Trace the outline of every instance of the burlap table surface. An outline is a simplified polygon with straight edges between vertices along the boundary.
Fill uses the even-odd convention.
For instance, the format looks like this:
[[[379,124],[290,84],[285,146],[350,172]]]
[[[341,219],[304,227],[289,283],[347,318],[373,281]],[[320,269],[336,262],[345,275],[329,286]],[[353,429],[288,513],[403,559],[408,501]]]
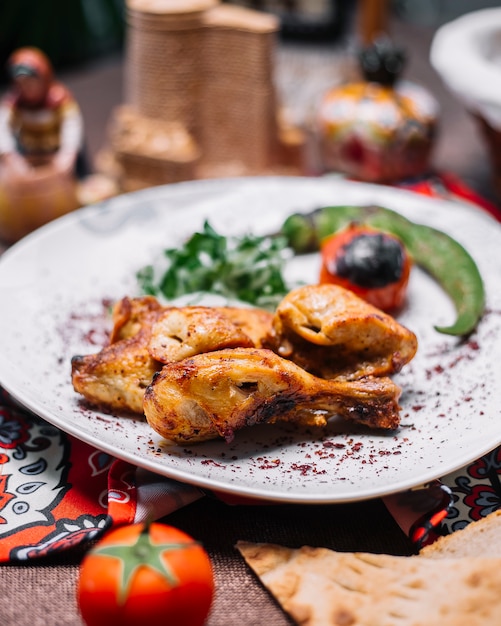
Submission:
[[[161,520],[186,531],[203,543],[212,559],[216,581],[216,595],[207,626],[286,626],[292,623],[248,568],[234,546],[238,539],[259,542],[271,542],[297,547],[304,545],[318,545],[342,551],[365,551],[407,555],[413,552],[412,544],[388,512],[381,500],[331,505],[228,505],[207,496]],[[28,565],[5,565],[0,568],[0,625],[5,626],[83,626],[83,621],[79,615],[75,594],[80,562],[83,551],[72,553],[67,552],[56,560],[31,561]]]

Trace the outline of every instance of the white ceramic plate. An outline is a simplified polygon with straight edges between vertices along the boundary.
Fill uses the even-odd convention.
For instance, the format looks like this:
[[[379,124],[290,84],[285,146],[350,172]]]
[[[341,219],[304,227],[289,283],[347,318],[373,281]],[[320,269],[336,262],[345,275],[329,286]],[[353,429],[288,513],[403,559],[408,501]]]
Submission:
[[[35,232],[6,252],[0,261],[0,383],[25,406],[63,430],[111,454],[158,473],[203,487],[246,496],[301,503],[328,503],[364,499],[403,490],[454,471],[501,443],[499,365],[501,354],[500,226],[484,212],[461,204],[435,200],[388,187],[353,183],[333,178],[315,179],[270,177],[184,183],[141,191],[72,213]],[[368,204],[375,203],[397,210],[413,220],[445,230],[462,243],[475,258],[484,277],[487,293],[487,311],[474,336],[465,342],[436,332],[432,325],[453,321],[454,307],[435,282],[416,267],[411,276],[408,306],[399,319],[419,336],[418,356],[395,378],[402,388],[402,424],[398,432],[389,434],[365,430],[337,420],[321,431],[263,425],[238,432],[231,445],[220,440],[183,448],[161,440],[142,419],[108,415],[84,408],[70,382],[70,360],[73,355],[99,351],[111,320],[105,316],[106,304],[125,295],[139,295],[135,272],[158,258],[164,248],[174,246],[201,227],[206,217],[221,234],[264,233],[276,231],[288,214],[330,204]],[[295,258],[288,269],[289,277],[316,282],[319,255]]]

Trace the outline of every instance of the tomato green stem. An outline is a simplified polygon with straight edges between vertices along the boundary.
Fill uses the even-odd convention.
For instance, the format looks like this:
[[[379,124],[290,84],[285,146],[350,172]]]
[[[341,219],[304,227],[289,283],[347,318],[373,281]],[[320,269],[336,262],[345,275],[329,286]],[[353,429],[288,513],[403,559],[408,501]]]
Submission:
[[[137,537],[133,543],[118,543],[111,545],[97,545],[93,550],[94,554],[116,559],[120,562],[121,575],[117,601],[119,605],[124,605],[128,597],[130,588],[134,577],[140,568],[148,568],[158,573],[171,588],[178,586],[179,582],[175,574],[164,559],[162,558],[165,553],[173,551],[184,550],[189,547],[199,545],[198,542],[162,543],[154,543],[150,534],[151,521],[146,521]]]

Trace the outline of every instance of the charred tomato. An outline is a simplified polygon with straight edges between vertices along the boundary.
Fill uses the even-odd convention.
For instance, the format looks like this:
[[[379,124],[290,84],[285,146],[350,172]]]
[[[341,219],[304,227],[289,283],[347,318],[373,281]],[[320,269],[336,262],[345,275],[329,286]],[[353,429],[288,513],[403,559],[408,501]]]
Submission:
[[[352,224],[323,240],[320,247],[322,262],[320,272],[319,282],[337,284],[352,291],[381,310],[390,311],[400,308],[405,301],[412,262],[404,245],[396,236],[364,225]]]

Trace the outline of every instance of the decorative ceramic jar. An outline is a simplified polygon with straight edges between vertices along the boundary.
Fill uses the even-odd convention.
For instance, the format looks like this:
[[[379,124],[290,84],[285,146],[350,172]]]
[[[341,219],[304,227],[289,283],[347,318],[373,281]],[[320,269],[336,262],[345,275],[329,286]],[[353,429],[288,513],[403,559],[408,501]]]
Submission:
[[[341,172],[355,179],[371,182],[392,182],[417,176],[427,171],[435,138],[439,107],[437,101],[428,90],[417,84],[399,79],[405,63],[405,55],[385,38],[376,41],[370,46],[362,50],[359,57],[363,80],[338,86],[328,91],[321,100],[316,120],[321,162],[325,172]]]

